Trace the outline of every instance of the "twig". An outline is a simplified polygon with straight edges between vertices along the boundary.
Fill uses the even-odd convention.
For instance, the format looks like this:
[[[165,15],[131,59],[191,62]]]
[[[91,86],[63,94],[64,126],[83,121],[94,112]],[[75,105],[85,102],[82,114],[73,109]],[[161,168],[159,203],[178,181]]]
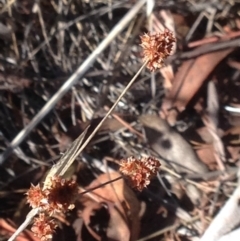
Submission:
[[[106,185],[114,182],[119,180],[123,178],[124,177],[120,176],[116,178],[108,181],[97,186],[92,188],[87,189],[79,194],[79,195],[83,195],[89,192],[91,192]]]
[[[36,0],[34,7],[34,13],[37,12],[39,18],[39,22],[41,27],[43,36],[45,40],[50,53],[52,56],[56,64],[60,60],[56,58],[58,57],[54,54],[54,53],[51,47],[49,41],[50,43],[50,41],[47,34],[45,24],[43,18],[42,13],[39,2],[37,1]]]
[[[240,35],[240,31],[232,31],[220,36],[215,36],[207,37],[203,39],[194,41],[189,43],[188,46],[190,48],[192,48],[207,44],[212,43],[219,41],[219,38],[220,38],[223,40],[229,40],[233,38],[239,37]]]
[[[195,58],[199,56],[213,52],[231,48],[235,48],[240,46],[240,38],[238,38],[234,39],[225,41],[221,41],[214,43],[204,45],[197,48],[192,51],[185,52],[178,54],[174,54],[176,55],[172,56],[172,59],[188,59]],[[171,61],[169,57],[169,62],[173,61],[172,60]]]
[[[185,41],[188,42],[192,36],[195,31],[202,20],[203,18],[206,14],[205,12],[201,12],[192,26],[189,31],[186,37],[185,36]]]
[[[72,125],[75,126],[76,126],[76,122],[75,107],[75,95],[74,97],[73,88],[75,87],[72,87],[71,103],[71,113]]]

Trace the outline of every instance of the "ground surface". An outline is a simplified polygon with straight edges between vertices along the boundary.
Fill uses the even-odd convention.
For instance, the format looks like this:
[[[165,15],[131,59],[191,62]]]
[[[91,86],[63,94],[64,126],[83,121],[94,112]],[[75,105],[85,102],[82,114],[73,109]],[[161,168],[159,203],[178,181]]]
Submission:
[[[127,26],[98,57],[83,76],[77,82],[30,132],[14,151],[7,149],[14,138],[23,128],[27,126],[41,109],[75,71],[108,35],[111,30],[137,2],[133,0],[120,1],[116,0],[76,0],[30,1],[24,0],[0,1],[0,147],[6,158],[1,157],[0,168],[0,235],[4,241],[21,224],[29,210],[24,195],[31,183],[36,184],[42,181],[49,167],[57,161],[61,152],[90,124],[93,129],[111,106],[142,64],[140,41],[139,36],[146,32],[161,32],[166,28],[170,29],[176,37],[177,41],[171,57],[166,60],[163,68],[152,73],[145,69],[121,101],[110,118],[105,122],[101,129],[70,169],[68,175],[74,177],[82,188],[109,180],[108,171],[108,167],[118,172],[118,160],[131,156],[152,155],[161,160],[162,166],[160,174],[161,180],[156,177],[151,183],[148,188],[141,192],[134,190],[121,180],[112,186],[98,189],[98,198],[89,196],[79,198],[75,209],[64,216],[56,215],[59,225],[54,240],[101,240],[128,240],[130,236],[135,240],[146,237],[140,240],[190,240],[201,235],[219,210],[229,198],[237,185],[237,176],[240,146],[239,138],[240,130],[240,120],[238,115],[225,109],[229,106],[239,111],[240,95],[239,79],[240,73],[239,45],[240,39],[240,3],[236,1],[217,0],[213,1],[194,0],[156,1],[150,20],[146,19],[146,10],[144,6]],[[18,238],[18,240],[39,240],[30,232]]]

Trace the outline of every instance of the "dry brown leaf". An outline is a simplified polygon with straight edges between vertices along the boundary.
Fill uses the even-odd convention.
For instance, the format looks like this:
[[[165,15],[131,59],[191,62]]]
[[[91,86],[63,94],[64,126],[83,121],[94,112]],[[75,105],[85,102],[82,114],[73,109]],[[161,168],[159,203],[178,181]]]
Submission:
[[[202,126],[204,127],[197,128],[196,131],[199,136],[200,136],[201,140],[205,142],[206,143],[211,143],[213,142],[213,138],[212,136],[208,131],[206,126]]]
[[[210,145],[205,146],[202,148],[197,149],[196,152],[200,160],[204,163],[210,168],[208,169],[215,169],[216,163],[215,157],[214,154],[214,150],[213,145],[212,145],[208,144]]]
[[[161,10],[158,15],[152,14],[153,24],[153,28],[155,32],[163,32],[165,28],[167,28],[172,31],[175,37],[176,37],[175,28],[175,23],[173,15],[170,11],[166,10]],[[164,78],[163,83],[165,89],[169,89],[172,87],[172,83],[174,76],[173,70],[171,65],[167,65],[160,68],[160,71],[163,77]],[[172,53],[173,55],[176,51],[176,45],[175,43],[173,47]],[[164,22],[164,24],[161,23]],[[161,22],[160,20],[161,18]]]
[[[109,225],[107,230],[107,234],[113,236],[114,232],[117,235],[122,234],[117,240],[129,240],[130,234],[131,236],[130,240],[135,240],[138,238],[140,227],[139,213],[140,211],[140,204],[136,197],[134,193],[125,183],[123,179],[114,182],[97,189],[90,194],[89,197],[94,197],[94,200],[86,197],[80,200],[85,207],[83,211],[83,219],[87,225],[90,221],[90,217],[94,212],[94,210],[99,209],[103,203],[107,204],[110,217]],[[108,174],[102,174],[87,187],[89,188],[93,188],[110,180]],[[120,174],[116,172],[113,172],[109,174],[112,180],[120,176]]]
[[[181,39],[186,36],[189,30],[189,27],[184,16],[181,14],[176,13],[172,13],[172,15],[174,19],[175,28],[177,33],[177,36],[181,37],[179,38]]]
[[[107,231],[107,237],[111,240],[127,241],[130,240],[130,231],[126,222],[123,220],[122,215],[111,203],[110,205],[109,203],[108,208],[110,215],[111,218],[110,219],[109,225]],[[132,237],[131,240],[136,240],[136,239]]]
[[[163,84],[165,90],[168,90],[172,88],[172,82],[174,78],[174,75],[173,71],[172,66],[168,65],[163,67],[160,70],[161,73],[164,79]]]
[[[186,106],[205,81],[207,77],[221,60],[226,57],[229,53],[233,51],[233,48],[225,50],[219,51],[203,55],[195,59],[191,59],[184,62],[178,71],[173,82],[173,86],[171,90],[168,94],[164,99],[162,106],[162,110],[168,117],[168,110],[172,108],[176,108],[180,113],[184,110]],[[170,118],[172,124],[175,120]]]
[[[196,173],[206,173],[208,170],[206,166],[200,161],[189,143],[178,133],[174,129],[170,127],[166,121],[157,116],[149,115],[145,115],[140,117],[140,121],[144,126],[145,131],[147,139],[149,143],[153,149],[155,151],[165,160],[179,172],[191,173],[195,172]]]
[[[99,236],[90,226],[91,224],[91,217],[93,217],[95,215],[96,211],[101,209],[102,206],[101,203],[99,203],[95,201],[90,199],[86,199],[83,203],[84,207],[85,206],[82,212],[82,217],[86,227],[91,235],[97,240],[101,240],[100,234]]]
[[[77,237],[76,241],[83,241],[82,237],[81,237],[83,225],[84,225],[83,220],[82,218],[79,218],[75,219],[75,220],[72,225],[73,228]]]

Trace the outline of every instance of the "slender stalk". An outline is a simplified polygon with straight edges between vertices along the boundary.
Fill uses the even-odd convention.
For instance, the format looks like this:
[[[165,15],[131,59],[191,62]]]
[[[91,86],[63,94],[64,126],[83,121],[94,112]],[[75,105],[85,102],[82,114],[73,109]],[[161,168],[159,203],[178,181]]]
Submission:
[[[114,182],[119,180],[123,178],[124,177],[120,176],[116,178],[108,181],[97,186],[92,188],[87,189],[79,194],[80,196],[92,191],[93,191],[106,185]]]
[[[146,65],[147,64],[147,60],[140,68],[138,71],[125,88],[119,96],[118,98],[113,105],[109,110],[104,117],[93,131],[86,140],[83,144],[79,150],[78,154],[80,154],[85,147],[86,147],[93,137],[97,132],[100,128],[104,122],[113,111],[118,104],[119,102],[125,94],[130,88],[139,75]]]

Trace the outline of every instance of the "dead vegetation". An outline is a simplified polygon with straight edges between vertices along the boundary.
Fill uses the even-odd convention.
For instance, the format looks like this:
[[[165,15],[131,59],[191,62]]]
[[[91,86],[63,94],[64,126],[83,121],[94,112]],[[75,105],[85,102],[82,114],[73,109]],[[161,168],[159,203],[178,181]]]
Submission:
[[[168,28],[177,40],[170,56],[160,70],[154,72],[144,69],[93,138],[64,176],[75,178],[82,193],[114,179],[118,180],[79,197],[75,204],[75,209],[64,214],[53,214],[58,226],[52,240],[195,240],[200,237],[202,241],[238,240],[240,219],[239,200],[240,196],[239,179],[239,156],[240,149],[239,134],[240,93],[239,84],[240,2],[236,0],[197,1],[193,0],[160,1],[76,0],[39,0],[33,1],[21,0],[0,0],[0,144],[1,149],[0,164],[0,236],[6,241],[24,220],[29,210],[25,195],[31,183],[35,185],[45,179],[48,169],[57,163],[61,153],[90,125],[85,138],[93,131],[142,65],[141,37],[145,33],[162,33]],[[161,172],[141,193],[130,187],[128,182],[119,177],[118,166],[119,161],[130,156],[154,156],[161,161]],[[28,228],[17,237],[17,241],[38,240]],[[129,18],[123,18],[128,13]]]

